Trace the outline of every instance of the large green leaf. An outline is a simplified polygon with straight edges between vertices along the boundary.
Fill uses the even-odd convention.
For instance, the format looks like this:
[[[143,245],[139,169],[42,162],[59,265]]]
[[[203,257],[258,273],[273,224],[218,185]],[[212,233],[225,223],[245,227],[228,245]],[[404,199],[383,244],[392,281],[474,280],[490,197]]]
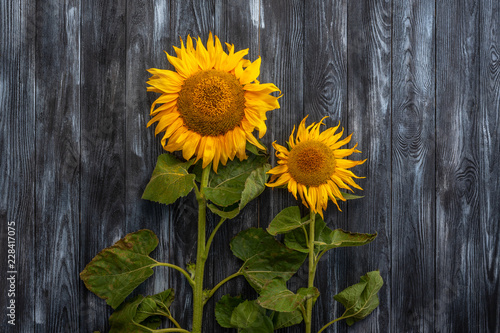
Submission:
[[[109,321],[111,327],[109,333],[136,333],[150,332],[149,330],[138,325],[138,323],[133,320],[137,312],[137,307],[140,305],[144,298],[143,296],[139,295],[134,298],[128,302],[124,303],[110,316]]]
[[[123,301],[136,287],[153,274],[152,268],[157,262],[153,259],[149,257],[149,253],[153,251],[158,245],[158,239],[152,231],[144,229],[127,235],[112,246],[99,252],[80,274],[80,277],[84,282],[87,288],[98,296],[106,300],[109,305],[115,309],[120,305]]]
[[[306,288],[300,288],[295,294],[287,288],[284,280],[280,279],[275,279],[270,282],[262,289],[260,297],[257,300],[258,304],[264,308],[281,312],[293,312],[307,300],[311,298],[315,299],[319,296],[319,292],[316,287]]]
[[[232,251],[235,256],[244,261],[242,268],[243,275],[256,291],[260,292],[265,285],[275,278],[282,278],[285,282],[292,277],[300,267],[304,261],[307,255],[287,248],[262,229],[252,228],[240,232],[231,242],[230,245]]]
[[[157,315],[159,310],[168,313],[169,313],[169,308],[173,301],[175,297],[172,287],[158,294],[151,296],[146,297],[143,301],[138,307],[136,316],[134,317],[134,321],[141,323],[149,317],[152,316]]]
[[[350,326],[356,322],[363,319],[367,316],[379,305],[378,292],[381,288],[383,284],[383,280],[378,270],[368,273],[360,278],[360,282],[345,289],[334,297],[335,300],[343,304],[346,310],[341,317],[342,319],[346,319],[346,323]]]
[[[245,182],[244,188],[241,195],[241,199],[239,205],[240,210],[244,208],[249,202],[259,196],[265,189],[265,184],[269,178],[267,173],[271,168],[270,164],[266,163],[265,164],[252,171],[248,177]]]
[[[279,213],[275,217],[271,222],[267,230],[270,234],[274,236],[278,234],[286,233],[301,227],[309,223],[309,219],[302,219],[300,214],[300,210],[298,206],[292,206],[284,209]]]
[[[297,309],[298,310],[296,310],[292,312],[274,312],[273,315],[272,319],[274,326],[275,330],[292,326],[300,324],[303,320],[303,316],[301,311]]]
[[[247,141],[246,146],[246,150],[250,152],[255,155],[259,155],[263,156],[266,155],[267,150],[262,150]],[[263,143],[258,139],[256,139],[261,145],[265,147]]]
[[[157,329],[161,324],[161,317],[166,313],[170,313],[169,308],[174,298],[174,294],[173,289],[168,289],[161,293],[156,295],[145,297],[140,295],[127,302],[121,304],[115,312],[111,315],[109,320],[111,328],[109,332],[115,333],[152,332],[146,328]]]
[[[355,233],[350,232],[339,229],[332,230],[328,228],[322,218],[318,215],[316,215],[315,224],[315,253],[335,248],[342,247],[359,246],[367,244],[374,240],[378,233],[373,234]],[[306,240],[303,229],[296,229],[291,232],[286,234],[285,239],[285,245],[290,248],[305,253],[309,252],[308,251]],[[309,236],[309,228],[306,228],[307,233]]]
[[[247,179],[251,175],[253,171],[264,166],[267,162],[267,158],[261,156],[251,155],[248,159],[242,161],[236,160],[228,162],[226,166],[219,169],[217,174],[211,173],[207,187],[204,188],[203,191],[208,200],[221,207],[226,207],[241,201]]]
[[[228,295],[225,295],[216,303],[215,312],[216,319],[219,325],[225,328],[234,328],[231,323],[231,317],[234,310],[238,305],[245,301],[240,297],[232,297]]]
[[[257,305],[255,301],[244,301],[235,308],[232,314],[231,319],[231,323],[232,327],[238,328],[238,331],[242,333],[270,333],[274,332],[274,328],[273,323],[270,318],[266,314],[266,310]]]
[[[182,162],[170,154],[162,154],[159,157],[151,179],[144,192],[142,198],[148,200],[165,204],[173,204],[178,198],[188,195],[195,185],[195,175],[188,172],[188,168],[192,165],[192,161]]]
[[[228,295],[224,295],[217,303],[215,309],[215,313],[216,319],[220,326],[227,328],[235,328],[246,329],[246,332],[251,332],[250,328],[245,328],[236,326],[232,324],[238,325],[238,319],[242,317],[242,310],[250,310],[251,316],[259,318],[261,314],[266,314],[271,320],[274,327],[274,330],[300,324],[303,319],[302,313],[298,310],[287,313],[278,312],[274,311],[269,313],[266,312],[254,301],[250,301],[249,303],[235,311],[235,310],[240,304],[246,301],[240,297],[232,297]],[[231,323],[232,313],[236,311],[235,317],[236,322]],[[268,321],[261,318],[265,328],[269,325]],[[249,326],[245,321],[239,323],[241,326]],[[255,307],[260,307],[260,311]]]

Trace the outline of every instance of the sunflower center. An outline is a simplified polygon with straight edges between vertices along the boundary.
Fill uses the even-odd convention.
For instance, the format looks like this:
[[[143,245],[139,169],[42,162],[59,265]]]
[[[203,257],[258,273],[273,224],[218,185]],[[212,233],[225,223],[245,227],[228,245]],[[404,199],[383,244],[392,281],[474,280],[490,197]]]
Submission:
[[[234,75],[218,70],[213,69],[201,71],[186,79],[179,94],[178,101],[178,110],[188,129],[198,133],[204,136],[215,136],[224,134],[239,125],[245,114],[245,98],[243,88],[239,81]]]
[[[322,142],[314,141],[306,141],[298,144],[291,150],[288,159],[288,163],[289,172],[291,175],[298,183],[309,186],[318,186],[327,182],[334,172],[336,164],[334,155],[332,150]]]

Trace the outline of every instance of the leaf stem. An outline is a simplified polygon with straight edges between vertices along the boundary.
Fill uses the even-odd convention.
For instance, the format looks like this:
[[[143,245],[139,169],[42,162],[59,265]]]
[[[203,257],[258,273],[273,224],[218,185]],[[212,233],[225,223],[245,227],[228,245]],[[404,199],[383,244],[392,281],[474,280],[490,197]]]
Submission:
[[[215,287],[211,289],[204,302],[205,303],[210,299],[221,286],[230,280],[243,274],[240,269],[239,271],[227,277],[223,280],[218,283]]]
[[[186,278],[191,286],[192,287],[194,288],[195,283],[191,277],[190,277],[189,273],[180,267],[176,265],[167,263],[157,262],[158,263],[154,265],[151,267],[162,266],[169,267],[174,269],[182,273]]]
[[[344,317],[342,316],[328,323],[321,328],[318,332],[319,333],[321,333],[323,331],[329,326],[340,320],[344,319]]]
[[[206,248],[204,256],[206,258],[208,257],[209,249],[210,251],[211,244],[215,235],[218,230],[226,220],[226,218],[221,217],[221,219],[220,221],[214,229],[208,239],[206,244]]]
[[[315,227],[315,213],[311,208],[310,210],[309,236],[308,243],[309,256],[308,275],[308,288],[314,287],[314,280],[316,268],[316,262],[314,253]],[[304,320],[306,327],[306,333],[311,333],[312,316],[313,300],[312,298],[308,298],[306,305],[306,316]]]
[[[206,260],[205,254],[206,248],[206,213],[207,201],[203,192],[204,188],[207,186],[211,167],[211,163],[203,169],[201,180],[200,189],[196,194],[198,205],[198,226],[197,249],[197,257],[195,271],[195,282],[193,292],[193,312],[192,333],[201,333],[203,314],[203,309],[204,305],[203,298],[203,290],[204,268]]]
[[[184,329],[178,328],[166,328],[168,329],[151,330],[151,332],[158,333],[176,332],[183,333],[192,333],[189,331]]]
[[[178,323],[172,316],[170,312],[159,311],[158,313],[169,319],[177,328],[182,329],[180,325]]]

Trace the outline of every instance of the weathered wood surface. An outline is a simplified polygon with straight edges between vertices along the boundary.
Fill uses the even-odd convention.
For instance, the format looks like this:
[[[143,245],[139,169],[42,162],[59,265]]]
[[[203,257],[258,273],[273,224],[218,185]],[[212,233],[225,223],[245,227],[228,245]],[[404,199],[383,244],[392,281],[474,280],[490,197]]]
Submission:
[[[239,48],[250,48],[249,58],[262,57],[261,82],[273,82],[282,90],[281,109],[270,112],[265,143],[286,141],[293,126],[307,114],[312,122],[326,116],[329,127],[340,122],[363,153],[355,157],[369,160],[357,169],[366,198],[343,205],[341,214],[331,204],[326,216],[330,226],[361,232],[379,231],[378,239],[366,247],[342,249],[328,254],[320,265],[316,283],[322,294],[316,305],[314,328],[342,314],[342,308],[332,297],[367,271],[379,268],[386,283],[380,293],[380,306],[369,318],[350,327],[338,322],[328,332],[500,332],[500,170],[500,3],[495,0],[426,1],[238,0],[187,1],[183,0],[86,1],[78,0],[0,1],[0,239],[0,290],[7,290],[7,221],[17,222],[17,326],[7,325],[5,293],[0,296],[0,332],[78,332],[107,331],[111,309],[103,301],[87,291],[77,275],[94,255],[126,234],[142,228],[152,229],[161,238],[155,257],[182,266],[195,259],[196,206],[192,196],[166,208],[140,199],[162,148],[152,129],[145,128],[155,94],[146,92],[147,67],[171,68],[163,54],[189,35],[206,39],[210,31]],[[239,268],[239,261],[231,256],[228,241],[239,231],[252,226],[266,227],[273,215],[296,202],[286,191],[270,189],[218,232],[206,270],[206,286],[210,287]],[[174,271],[158,268],[153,278],[134,293],[152,294],[173,286],[178,297],[171,310],[182,326],[188,327],[192,313],[190,286]],[[227,332],[213,321],[214,301],[226,293],[256,296],[243,278],[237,278],[220,289],[206,307],[206,332]],[[305,285],[307,278],[303,269],[291,282],[292,289]],[[211,231],[218,221],[210,216],[207,231]],[[302,326],[281,332],[303,332]]]

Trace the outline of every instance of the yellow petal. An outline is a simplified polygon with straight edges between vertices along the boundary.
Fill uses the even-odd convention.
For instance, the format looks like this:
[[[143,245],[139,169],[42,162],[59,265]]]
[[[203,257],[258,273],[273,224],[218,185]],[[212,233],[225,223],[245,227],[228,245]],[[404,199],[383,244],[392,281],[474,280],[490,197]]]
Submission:
[[[240,79],[240,84],[245,85],[257,79],[257,78],[260,74],[260,71],[261,59],[259,56],[250,66],[246,68],[242,75]]]

